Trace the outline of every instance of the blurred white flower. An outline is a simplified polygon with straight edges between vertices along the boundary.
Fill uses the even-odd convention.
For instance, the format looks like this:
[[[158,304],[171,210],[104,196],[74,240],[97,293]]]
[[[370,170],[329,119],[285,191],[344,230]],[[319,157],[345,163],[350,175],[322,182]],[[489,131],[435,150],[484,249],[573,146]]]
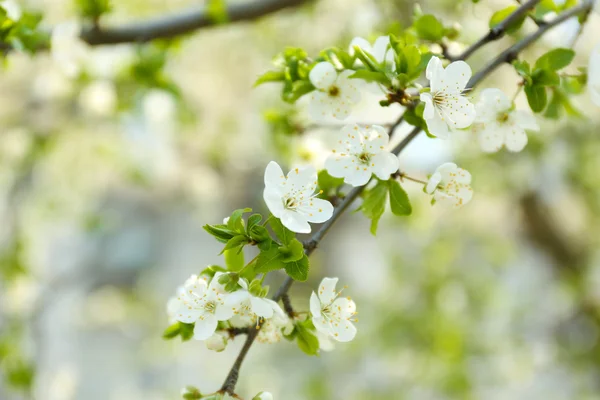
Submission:
[[[102,116],[110,116],[114,111],[117,104],[117,97],[115,85],[112,81],[104,80],[96,80],[83,88],[79,95],[79,103],[83,109],[95,115]]]
[[[587,83],[590,94],[591,100],[595,105],[600,106],[600,43],[595,46],[591,53],[588,66],[588,79]]]
[[[82,66],[89,54],[89,46],[80,39],[81,25],[76,21],[69,21],[57,25],[53,28],[51,36],[51,54],[55,62],[67,77],[75,77],[80,71]]]
[[[274,313],[273,317],[265,321],[258,333],[256,340],[260,343],[267,344],[272,344],[280,342],[284,335],[288,335],[292,333],[294,326],[290,318],[284,313]]]
[[[475,118],[475,107],[464,95],[467,84],[472,74],[470,66],[463,61],[456,61],[444,68],[440,59],[436,57],[432,57],[427,67],[426,76],[430,83],[430,93],[421,93],[420,98],[425,104],[425,109],[423,115],[430,133],[441,138],[447,138],[452,130],[466,128],[472,124]]]
[[[188,279],[181,290],[179,290],[177,298],[177,309],[175,313],[176,320],[186,323],[195,323],[194,332],[194,338],[197,340],[205,340],[212,336],[216,330],[218,322],[227,320],[233,316],[233,309],[225,304],[227,293],[222,286],[218,282],[219,273],[216,273],[209,285],[206,280],[195,275]]]
[[[263,197],[270,211],[275,217],[280,219],[283,225],[292,231],[300,233],[308,233],[312,230],[308,222],[321,223],[331,218],[333,211],[333,207],[330,202],[314,197],[319,194],[314,194],[317,184],[317,172],[311,165],[301,169],[297,168],[291,171],[286,178],[281,168],[276,162],[271,161],[266,168],[264,178],[265,186]]]
[[[356,313],[356,305],[349,297],[345,298],[337,298],[341,292],[337,292],[335,288],[339,278],[324,278],[319,286],[318,293],[312,292],[310,300],[310,308],[313,323],[318,331],[327,335],[340,342],[347,342],[352,340],[356,334],[356,327],[351,323],[356,321],[353,318]]]
[[[339,139],[331,154],[325,163],[325,167],[331,176],[343,178],[345,182],[355,187],[365,185],[370,179],[373,173],[382,180],[387,180],[391,174],[397,171],[399,167],[399,158],[385,149],[389,140],[389,136],[384,128],[376,125],[360,127],[355,123],[342,128],[339,133]]]
[[[434,196],[435,201],[459,207],[465,205],[471,200],[473,193],[470,186],[471,180],[471,174],[462,168],[458,168],[456,164],[452,163],[445,163],[438,167],[426,186],[426,192]]]
[[[534,116],[530,113],[525,111],[513,109],[513,105],[511,101],[501,90],[494,88],[488,88],[481,92],[480,99],[476,106],[477,115],[475,124],[473,124],[472,129],[477,134],[481,149],[485,152],[496,152],[505,146],[507,150],[514,152],[519,152],[524,148],[528,141],[526,130],[540,131]]]
[[[347,118],[350,113],[352,106],[360,101],[360,94],[358,88],[359,80],[353,80],[348,77],[355,72],[350,70],[345,70],[338,74],[334,66],[328,62],[320,62],[313,67],[309,74],[309,79],[316,89],[311,95],[309,106],[309,113],[312,118],[317,121],[325,120],[329,117],[333,117],[340,120]]]
[[[7,16],[13,21],[17,21],[21,18],[22,12],[21,7],[17,4],[15,0],[2,0],[4,1],[0,1],[0,6],[2,6],[6,12]]]
[[[390,40],[389,36],[379,36],[372,46],[366,39],[359,37],[355,37],[351,42],[349,48],[349,54],[353,55],[355,51],[353,46],[357,46],[374,57],[377,62],[381,64],[385,62],[386,64],[391,65],[392,70],[394,67],[394,52],[390,46]]]
[[[335,349],[335,345],[334,341],[331,340],[331,336],[327,334],[322,333],[321,331],[317,331],[316,336],[319,342],[319,349],[323,351],[328,352],[332,351]]]
[[[227,347],[228,341],[228,334],[224,332],[216,332],[210,337],[205,341],[206,347],[210,350],[218,352],[222,352]]]
[[[273,300],[252,295],[248,289],[248,282],[244,279],[239,279],[238,283],[243,288],[229,294],[226,300],[226,304],[233,309],[234,314],[242,320],[244,320],[248,322],[257,321],[259,317],[269,319],[275,314],[283,315],[284,314],[279,305]]]
[[[271,393],[269,392],[261,392],[255,396],[252,400],[273,400],[273,397]]]

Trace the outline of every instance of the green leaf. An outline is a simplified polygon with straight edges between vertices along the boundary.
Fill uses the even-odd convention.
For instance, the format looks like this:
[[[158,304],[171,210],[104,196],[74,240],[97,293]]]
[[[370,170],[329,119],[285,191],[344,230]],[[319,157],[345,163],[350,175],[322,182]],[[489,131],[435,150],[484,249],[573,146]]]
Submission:
[[[284,264],[282,260],[283,256],[278,247],[272,245],[268,250],[262,251],[257,258],[255,263],[254,270],[257,273],[266,273],[283,268],[284,268]]]
[[[388,189],[387,181],[378,181],[377,185],[372,189],[366,192],[363,203],[360,208],[365,216],[372,220],[371,229],[371,233],[376,236],[378,222],[385,210],[385,206]]]
[[[547,103],[547,97],[546,88],[542,86],[530,85],[525,85],[524,90],[527,97],[528,102],[533,112],[538,113],[544,110]]]
[[[243,209],[238,209],[233,211],[227,223],[227,228],[232,231],[240,233],[244,233],[245,231],[244,225],[242,220],[243,214],[247,213],[252,212],[252,208],[245,208]]]
[[[496,12],[492,16],[489,22],[489,27],[492,28],[498,25],[512,14],[520,6],[512,5]],[[508,26],[506,30],[507,33],[512,33],[518,30],[522,26],[527,16],[526,14],[520,18],[515,21]]]
[[[553,71],[559,70],[569,65],[572,61],[576,53],[573,50],[564,48],[558,48],[548,52],[543,55],[536,61],[535,65],[535,69],[549,69]]]
[[[409,198],[407,194],[402,187],[399,182],[392,178],[388,181],[389,183],[389,189],[390,207],[393,214],[400,216],[406,216],[412,214],[412,207]]]
[[[330,175],[324,168],[323,170],[319,171],[318,176],[318,184],[319,188],[325,192],[327,192],[331,190],[336,189],[341,186],[344,182],[344,178],[337,178]]]
[[[88,18],[95,19],[111,10],[111,4],[110,0],[75,0],[79,14],[83,16]]]
[[[272,217],[269,221],[271,228],[277,237],[278,237],[282,244],[290,244],[291,240],[295,238],[295,234],[284,226],[278,218]]]
[[[163,333],[163,339],[172,339],[180,335],[180,324],[181,323],[177,322],[165,329]]]
[[[318,355],[319,347],[319,342],[316,336],[307,328],[301,323],[297,323],[295,328],[298,346],[303,352],[309,355]]]
[[[296,239],[292,239],[288,244],[280,247],[279,250],[283,256],[282,261],[285,263],[287,263],[300,260],[304,255],[304,248],[301,242]]]
[[[232,237],[236,236],[236,232],[229,230],[226,225],[207,225],[209,224],[203,226],[203,229],[216,238],[219,242],[227,243]]]
[[[240,248],[236,251],[240,251],[243,246],[249,243],[249,240],[247,236],[243,235],[239,235],[232,238],[228,241],[223,249],[220,254],[222,254],[227,251],[233,249]]]
[[[247,225],[247,232],[249,235],[251,231],[254,226],[258,224],[262,221],[262,215],[260,214],[253,214],[248,218]]]
[[[285,75],[284,71],[268,71],[262,75],[258,78],[254,84],[254,87],[258,86],[265,83],[272,82],[281,82],[285,80]]]
[[[443,37],[445,29],[441,22],[433,15],[428,14],[422,16],[415,21],[414,26],[418,36],[422,39],[427,40],[434,42],[440,41]]]
[[[359,79],[363,80],[367,82],[373,82],[380,83],[385,86],[390,86],[391,82],[387,76],[384,72],[371,71],[363,69],[362,70],[358,70],[353,74],[348,77],[354,79]]]
[[[302,258],[296,261],[285,263],[284,265],[286,272],[289,276],[295,280],[300,281],[306,281],[308,277],[309,267],[310,269],[310,263],[308,258],[304,253]]]
[[[533,72],[532,78],[532,84],[542,86],[556,86],[560,84],[560,77],[557,72],[547,69],[538,69]]]
[[[231,249],[224,252],[224,257],[225,263],[227,270],[232,271],[238,271],[242,269],[245,265],[244,256],[244,251],[238,251],[234,249]]]
[[[180,328],[180,336],[182,339],[182,341],[187,341],[191,339],[193,337],[194,333],[193,334],[194,328],[194,324],[189,324],[181,322],[179,322]]]
[[[306,80],[302,80],[300,81],[296,81],[292,83],[288,91],[283,93],[283,100],[289,103],[293,103],[301,97],[306,94],[312,92],[315,88],[310,81]]]

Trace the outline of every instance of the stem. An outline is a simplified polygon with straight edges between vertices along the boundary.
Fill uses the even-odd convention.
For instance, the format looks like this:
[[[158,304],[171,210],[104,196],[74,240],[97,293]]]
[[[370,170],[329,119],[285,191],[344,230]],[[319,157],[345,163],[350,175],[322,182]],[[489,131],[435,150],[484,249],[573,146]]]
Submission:
[[[484,78],[505,62],[513,60],[520,52],[534,42],[551,28],[578,14],[590,11],[593,5],[593,0],[585,0],[580,4],[559,15],[552,21],[540,26],[538,30],[503,52],[489,63],[469,80],[468,87],[474,87]],[[324,223],[320,228],[304,245],[306,255],[310,256],[333,225],[349,207],[365,188],[365,186],[353,188],[334,211],[331,219]],[[495,40],[503,35],[507,26],[519,18],[536,5],[541,0],[530,0],[494,28],[483,38],[464,52],[458,59],[464,59],[468,57],[488,42]],[[229,373],[222,387],[221,392],[233,394],[237,381],[242,363],[256,337],[258,330],[251,329],[240,353]],[[416,127],[391,151],[398,156],[421,131],[421,127]],[[288,276],[272,298],[274,301],[278,301],[287,294],[293,283],[293,279]],[[387,133],[391,134],[397,125],[395,123]],[[397,121],[398,126],[402,120],[402,116]]]
[[[414,178],[404,174],[405,173],[400,173],[400,175],[399,175],[401,179],[405,179],[410,181],[424,185],[427,185],[428,183],[428,182]]]

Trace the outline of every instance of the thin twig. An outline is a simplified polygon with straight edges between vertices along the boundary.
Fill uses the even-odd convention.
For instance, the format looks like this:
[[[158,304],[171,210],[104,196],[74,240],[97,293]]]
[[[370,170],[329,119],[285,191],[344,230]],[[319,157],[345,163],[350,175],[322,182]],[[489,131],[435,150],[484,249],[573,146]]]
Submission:
[[[463,60],[469,57],[480,48],[491,42],[499,39],[505,35],[508,27],[521,18],[538,4],[542,0],[529,0],[518,8],[518,9],[501,22],[490,29],[488,33],[468,48],[461,54],[453,60]]]

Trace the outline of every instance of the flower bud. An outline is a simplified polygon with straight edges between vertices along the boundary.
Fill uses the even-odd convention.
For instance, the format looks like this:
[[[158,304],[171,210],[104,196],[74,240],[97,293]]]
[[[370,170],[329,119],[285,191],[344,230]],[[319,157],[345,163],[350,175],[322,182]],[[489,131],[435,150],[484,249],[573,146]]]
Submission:
[[[228,341],[226,334],[218,332],[209,337],[205,342],[206,346],[209,350],[212,350],[218,352],[222,352],[226,348]]]
[[[273,397],[271,393],[269,392],[261,392],[255,396],[252,400],[273,400]]]
[[[183,399],[201,399],[202,395],[198,389],[192,386],[187,386],[181,390],[181,395]]]

